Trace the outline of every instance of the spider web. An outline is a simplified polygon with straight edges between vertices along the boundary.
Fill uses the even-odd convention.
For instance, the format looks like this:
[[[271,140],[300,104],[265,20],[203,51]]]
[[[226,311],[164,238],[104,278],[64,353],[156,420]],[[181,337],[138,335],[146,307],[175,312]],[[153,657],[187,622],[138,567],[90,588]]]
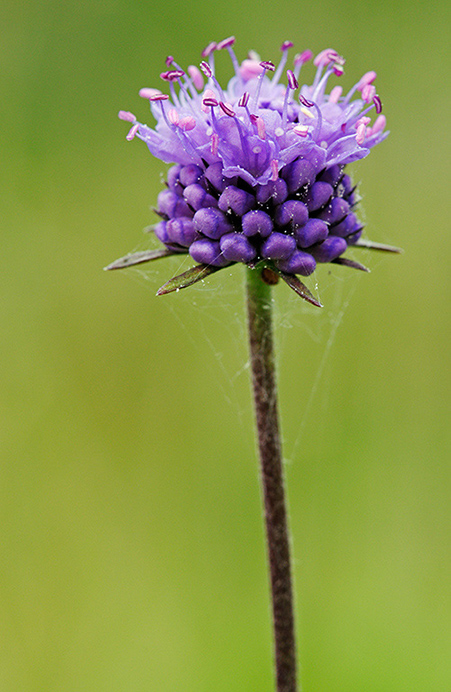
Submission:
[[[176,322],[185,341],[198,353],[200,342],[206,345],[213,358],[202,361],[202,367],[227,405],[233,410],[239,425],[248,424],[251,401],[248,379],[250,370],[244,292],[244,271],[241,265],[225,269],[178,293],[158,298],[166,306],[171,319]],[[307,281],[309,287],[325,306],[322,310],[312,306],[293,293],[282,281],[274,290],[274,327],[277,363],[292,357],[289,351],[293,330],[301,338],[313,342],[321,354],[314,374],[310,376],[309,391],[303,391],[303,403],[297,413],[299,419],[295,440],[284,440],[284,456],[287,464],[296,459],[305,429],[315,403],[323,410],[328,408],[327,364],[348,307],[362,277],[360,272],[333,265],[322,265]],[[190,256],[183,255],[178,258],[170,258],[129,269],[127,273],[140,283],[151,284],[153,293],[170,278],[194,266]],[[356,258],[367,263],[375,257],[370,252],[360,250]],[[248,394],[243,396],[244,379]],[[279,388],[286,387],[286,382],[279,382]]]

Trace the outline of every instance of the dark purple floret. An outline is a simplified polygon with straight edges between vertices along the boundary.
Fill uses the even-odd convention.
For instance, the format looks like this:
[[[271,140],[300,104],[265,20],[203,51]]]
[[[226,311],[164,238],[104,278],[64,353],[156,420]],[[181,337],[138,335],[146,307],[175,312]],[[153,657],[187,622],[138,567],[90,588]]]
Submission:
[[[220,242],[220,248],[225,258],[230,261],[237,262],[248,263],[256,257],[256,250],[247,237],[240,233],[230,233],[221,237]]]
[[[315,270],[317,263],[332,262],[360,238],[361,227],[352,208],[355,189],[349,176],[344,173],[344,166],[336,165],[316,172],[312,161],[298,158],[281,168],[276,179],[259,186],[253,186],[238,176],[226,178],[222,162],[217,162],[208,166],[195,164],[173,166],[168,173],[168,189],[161,192],[158,198],[158,211],[167,221],[160,222],[154,230],[160,240],[174,251],[188,251],[196,261],[218,267],[237,262],[254,264],[259,261],[273,262],[280,271],[308,276]]]

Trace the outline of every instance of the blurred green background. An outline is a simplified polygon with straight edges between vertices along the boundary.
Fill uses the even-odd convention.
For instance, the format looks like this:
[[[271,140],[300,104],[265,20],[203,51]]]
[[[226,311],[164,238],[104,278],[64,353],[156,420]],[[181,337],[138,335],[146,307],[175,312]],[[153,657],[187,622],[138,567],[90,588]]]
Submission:
[[[168,53],[184,65],[197,62],[203,45],[235,33],[240,60],[252,47],[266,59],[278,60],[280,42],[291,38],[298,49],[334,47],[348,59],[343,83],[349,87],[366,71],[374,68],[392,136],[352,170],[361,190],[368,237],[404,247],[403,256],[358,255],[373,270],[370,275],[322,266],[308,282],[326,305],[322,311],[309,307],[282,285],[275,289],[280,392],[293,536],[301,674],[304,692],[444,692],[451,690],[449,341],[450,337],[448,192],[449,186],[449,32],[449,3],[367,2],[261,3],[137,3],[120,0],[16,3],[7,0],[1,5],[1,238],[1,447],[0,692],[272,692],[271,638],[264,542],[249,386],[241,269],[220,273],[201,286],[157,299],[155,290],[180,268],[180,260],[170,258],[148,268],[105,274],[101,267],[129,251],[147,248],[149,240],[140,230],[155,219],[151,211],[167,167],[152,158],[141,141],[125,142],[126,126],[116,119],[120,107],[151,122],[137,89],[156,85]],[[228,59],[220,57],[218,70],[223,79],[228,73]]]

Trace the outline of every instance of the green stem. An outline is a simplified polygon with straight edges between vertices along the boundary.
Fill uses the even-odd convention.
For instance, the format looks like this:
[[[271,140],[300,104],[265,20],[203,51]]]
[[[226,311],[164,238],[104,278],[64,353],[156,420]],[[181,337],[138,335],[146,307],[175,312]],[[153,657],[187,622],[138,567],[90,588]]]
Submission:
[[[291,574],[290,550],[279,427],[272,332],[271,286],[263,281],[261,268],[247,269],[247,293],[250,351],[261,473],[271,587],[277,692],[297,692],[293,597]]]

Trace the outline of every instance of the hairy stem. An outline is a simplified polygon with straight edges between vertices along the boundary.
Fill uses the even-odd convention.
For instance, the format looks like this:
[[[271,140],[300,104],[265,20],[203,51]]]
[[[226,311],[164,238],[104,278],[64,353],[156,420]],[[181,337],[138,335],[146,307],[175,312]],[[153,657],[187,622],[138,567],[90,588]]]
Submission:
[[[279,430],[272,331],[271,286],[263,281],[261,268],[247,269],[247,293],[250,351],[261,473],[271,586],[277,692],[297,692],[293,597],[291,574],[290,551],[281,449]]]

